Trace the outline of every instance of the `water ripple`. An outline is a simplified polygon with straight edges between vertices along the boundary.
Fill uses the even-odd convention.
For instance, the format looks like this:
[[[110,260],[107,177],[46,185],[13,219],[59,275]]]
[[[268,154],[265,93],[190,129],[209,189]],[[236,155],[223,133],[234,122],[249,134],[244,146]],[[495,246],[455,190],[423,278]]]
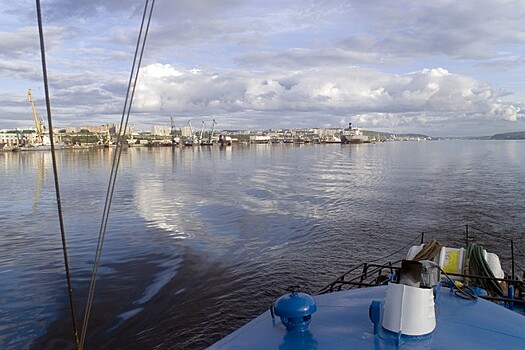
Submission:
[[[449,141],[445,142],[403,142],[362,145],[249,146],[241,145],[223,149],[194,147],[174,148],[129,148],[123,155],[105,242],[88,342],[89,348],[106,349],[124,348],[130,344],[140,348],[203,348],[266,309],[289,285],[300,284],[303,290],[313,292],[355,263],[381,257],[392,250],[403,247],[422,231],[452,226],[457,234],[444,237],[460,243],[465,224],[469,223],[496,235],[490,236],[476,233],[476,238],[500,254],[504,265],[509,266],[510,256],[505,244],[511,237],[524,253],[523,234],[525,230],[525,155],[522,142]],[[61,247],[48,154],[24,153],[0,154],[3,161],[1,191],[10,202],[0,208],[1,241],[0,248],[0,348],[72,348]],[[63,194],[63,204],[75,295],[80,306],[84,305],[96,246],[113,149],[72,153],[62,151],[58,156]],[[525,266],[525,256],[517,254],[520,266]]]

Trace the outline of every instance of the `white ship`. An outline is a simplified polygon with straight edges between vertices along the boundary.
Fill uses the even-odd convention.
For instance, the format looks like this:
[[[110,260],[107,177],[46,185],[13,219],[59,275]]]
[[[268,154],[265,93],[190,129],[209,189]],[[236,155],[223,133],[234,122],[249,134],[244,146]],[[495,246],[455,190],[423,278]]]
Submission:
[[[352,128],[352,123],[349,123],[349,127],[344,129],[341,132],[341,143],[344,144],[349,144],[347,143],[354,144],[366,143],[370,142],[368,136],[363,134],[363,130],[359,128]]]

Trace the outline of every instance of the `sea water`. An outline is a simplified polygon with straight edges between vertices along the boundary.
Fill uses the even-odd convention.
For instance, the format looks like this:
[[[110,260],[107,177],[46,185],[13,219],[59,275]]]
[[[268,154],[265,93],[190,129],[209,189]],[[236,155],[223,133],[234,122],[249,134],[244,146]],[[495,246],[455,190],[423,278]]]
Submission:
[[[510,238],[516,242],[516,273],[525,265],[523,237],[525,226],[525,142],[517,141],[450,141],[390,142],[363,145],[307,144],[234,145],[229,147],[128,148],[123,150],[114,192],[85,346],[94,349],[203,349],[265,310],[291,285],[299,285],[302,291],[314,293],[353,264],[385,256],[418,240],[419,233],[440,231],[442,240],[463,244],[466,224],[471,224],[469,236],[499,254],[505,268],[510,268]],[[0,349],[65,349],[74,347],[50,152],[0,152],[0,189],[3,200],[0,210]],[[63,210],[77,323],[81,326],[115,149],[111,149],[63,150],[57,153],[61,204]],[[398,257],[407,252],[400,249]]]

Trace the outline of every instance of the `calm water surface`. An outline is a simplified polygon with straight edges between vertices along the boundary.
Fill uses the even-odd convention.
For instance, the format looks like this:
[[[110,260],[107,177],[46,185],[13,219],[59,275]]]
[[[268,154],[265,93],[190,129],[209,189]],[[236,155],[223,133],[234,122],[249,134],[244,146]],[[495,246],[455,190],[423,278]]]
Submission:
[[[451,228],[453,233],[444,238],[461,241],[465,223],[492,234],[472,231],[478,242],[499,253],[505,266],[509,267],[508,239],[516,239],[518,266],[525,266],[523,235],[525,231],[525,141],[437,141],[433,142],[400,142],[363,145],[241,145],[225,148],[134,148],[124,150],[111,212],[87,340],[88,349],[202,349],[268,308],[288,285],[299,284],[305,292],[315,292],[354,263],[380,257],[412,241],[420,232]],[[62,251],[56,209],[50,154],[43,152],[0,153],[0,189],[4,200],[0,210],[0,349],[73,349]],[[58,152],[59,174],[78,323],[82,318],[108,181],[113,149],[64,151]]]

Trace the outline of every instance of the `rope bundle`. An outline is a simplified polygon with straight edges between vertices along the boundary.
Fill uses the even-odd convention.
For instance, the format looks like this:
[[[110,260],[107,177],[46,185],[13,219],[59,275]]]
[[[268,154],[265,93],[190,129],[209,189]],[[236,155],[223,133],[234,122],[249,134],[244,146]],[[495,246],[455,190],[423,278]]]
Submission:
[[[416,254],[412,260],[416,261],[427,260],[433,260],[439,253],[442,247],[443,246],[436,241],[437,240],[432,240],[432,241],[424,245],[422,249]]]
[[[473,243],[469,243],[467,250],[467,262],[465,268],[467,274],[473,275],[489,277],[493,279],[485,279],[473,278],[475,283],[486,290],[489,294],[503,296],[504,293],[500,285],[497,281],[484,256],[483,247]]]

